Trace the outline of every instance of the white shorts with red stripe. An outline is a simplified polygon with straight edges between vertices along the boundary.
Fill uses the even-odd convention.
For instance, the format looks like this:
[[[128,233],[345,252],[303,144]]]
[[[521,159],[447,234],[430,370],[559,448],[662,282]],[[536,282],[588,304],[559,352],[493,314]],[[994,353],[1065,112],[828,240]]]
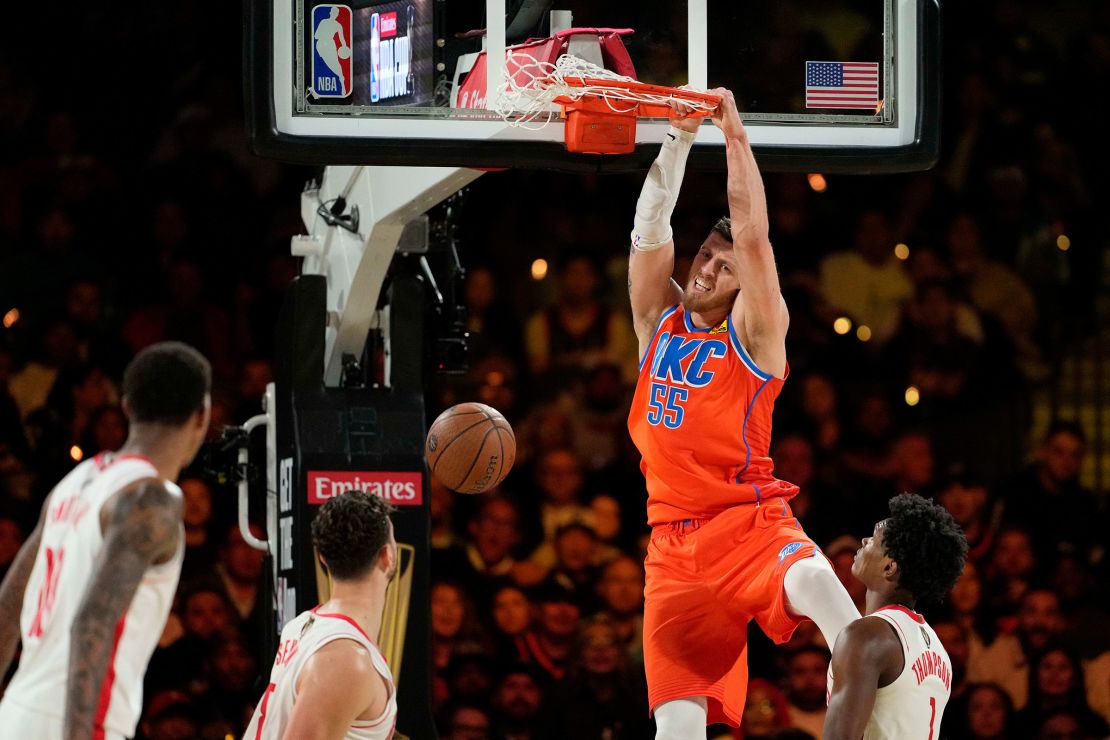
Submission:
[[[63,736],[63,718],[46,714],[26,708],[9,699],[0,701],[0,740],[61,740]],[[93,734],[94,740],[126,740],[125,736],[108,730],[101,729]]]

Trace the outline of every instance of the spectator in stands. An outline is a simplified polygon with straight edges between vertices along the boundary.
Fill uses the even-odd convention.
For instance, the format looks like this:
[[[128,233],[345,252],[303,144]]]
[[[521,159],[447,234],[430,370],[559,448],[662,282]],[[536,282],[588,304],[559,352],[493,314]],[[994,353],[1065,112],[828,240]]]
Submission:
[[[94,411],[90,416],[85,434],[78,442],[78,446],[88,454],[92,455],[107,451],[115,451],[121,448],[126,441],[128,430],[128,421],[121,408],[115,404],[105,404]]]
[[[785,692],[788,700],[791,726],[809,733],[816,738],[821,738],[827,706],[828,689],[827,685],[829,662],[829,654],[826,649],[815,647],[803,647],[794,651],[787,660]]]
[[[747,695],[740,727],[742,737],[746,740],[753,740],[776,737],[780,731],[791,727],[789,705],[784,693],[768,681],[760,678],[751,678],[748,683]]]
[[[805,530],[815,542],[827,542],[849,529],[849,517],[845,514],[849,508],[840,492],[817,478],[813,447],[804,435],[788,433],[778,436],[773,443],[772,458],[775,462],[775,476],[799,486],[799,492],[790,502],[791,509]]]
[[[1004,628],[1008,627],[1012,617],[1016,612],[1035,572],[1037,561],[1032,546],[1029,531],[1024,527],[1009,525],[1000,530],[987,567],[989,577],[986,583],[986,608],[989,616]]]
[[[492,632],[496,650],[499,657],[517,657],[516,639],[531,630],[535,608],[524,591],[515,585],[504,585],[494,592],[490,609],[492,625]]]
[[[1060,634],[1064,625],[1059,608],[1059,600],[1055,593],[1043,588],[1032,588],[1025,593],[1021,601],[1017,622],[1017,631],[1013,634],[1000,634],[969,666],[969,679],[976,683],[989,682],[997,684],[1006,691],[1015,709],[1023,709],[1028,702],[1029,668],[1032,657],[1047,646],[1051,640]]]
[[[601,273],[590,252],[570,250],[561,256],[557,270],[557,300],[555,305],[541,310],[530,317],[525,327],[525,348],[531,373],[538,378],[547,378],[558,387],[580,377],[584,367],[593,360],[606,359],[620,363],[625,369],[622,374],[628,381],[635,378],[637,366],[636,340],[625,314],[608,308],[601,299]]]
[[[547,578],[573,595],[575,600],[585,613],[592,613],[597,607],[596,582],[597,578],[596,555],[598,547],[598,539],[592,528],[584,524],[574,522],[560,526],[556,532],[553,543],[555,562]]]
[[[1005,517],[1007,521],[1029,526],[1034,539],[1034,545],[1042,557],[1050,558],[1059,550],[1078,553],[1082,557],[1089,558],[1102,530],[1093,494],[1079,483],[1079,475],[1086,452],[1086,437],[1081,427],[1073,422],[1057,421],[1050,426],[1038,451],[1037,460],[999,490],[1005,504]]]
[[[613,626],[605,620],[594,620],[582,628],[576,649],[576,655],[568,677],[555,688],[546,713],[545,731],[537,736],[554,740],[566,738],[610,738],[618,740],[650,737],[651,723],[643,710],[647,703],[646,684],[641,670],[630,668],[626,654]],[[567,711],[566,707],[574,707],[574,711]]]
[[[1021,357],[1026,374],[1037,374],[1040,352],[1034,339],[1034,333],[1037,327],[1037,307],[1032,292],[1015,272],[1003,264],[988,257],[984,248],[980,227],[974,214],[966,211],[955,214],[950,220],[946,235],[946,241],[955,272],[963,282],[964,293],[979,312],[998,321]]]
[[[59,371],[44,405],[27,417],[26,424],[37,467],[47,478],[41,482],[47,488],[55,483],[80,460],[99,451],[83,450],[78,445],[88,432],[93,414],[102,407],[118,401],[118,392],[114,384],[101,369],[93,365],[83,363],[67,365]]]
[[[479,652],[486,648],[485,637],[478,622],[473,601],[456,583],[441,581],[432,584],[430,603],[432,642],[431,648],[433,669],[443,684],[437,691],[437,700],[447,698],[446,669],[456,655]]]
[[[1035,656],[1029,671],[1028,704],[1018,715],[1019,724],[1026,727],[1039,726],[1053,714],[1062,711],[1070,713],[1080,723],[1084,735],[1102,738],[1110,734],[1110,726],[1097,714],[1088,707],[1084,676],[1080,662],[1077,657],[1060,645],[1050,643]]]
[[[902,263],[894,254],[895,238],[886,215],[880,209],[870,208],[861,213],[857,223],[853,250],[834,253],[823,260],[820,266],[820,283],[823,296],[830,305],[839,309],[857,324],[869,326],[873,343],[880,346],[893,337],[898,328],[902,304],[911,297],[913,289]]]
[[[965,717],[950,716],[947,712],[942,720],[942,732],[949,732],[956,737],[965,737],[969,740],[1008,740],[1013,737],[1014,723],[1014,712],[1012,702],[1007,692],[997,685],[992,683],[972,684],[969,689]]]
[[[45,404],[61,368],[77,361],[77,338],[75,330],[69,322],[60,319],[49,323],[41,333],[37,353],[11,376],[8,382],[8,390],[19,411],[20,418],[25,420],[30,414]]]
[[[189,696],[181,691],[171,690],[161,692],[150,698],[143,715],[140,727],[143,737],[153,740],[193,740],[201,735],[195,708]]]
[[[543,542],[553,543],[556,531],[563,525],[589,521],[589,510],[583,503],[584,472],[580,458],[571,448],[554,448],[540,451],[536,464],[535,481],[541,497],[531,497],[528,501],[529,509],[524,510],[526,545],[537,546]],[[548,560],[544,558],[544,553],[538,553],[537,566],[551,568],[550,551],[546,551]]]
[[[866,586],[852,574],[851,569],[856,554],[862,546],[862,542],[857,538],[850,535],[842,535],[834,540],[825,547],[824,552],[831,562],[835,573],[853,601],[862,611],[865,604],[866,592]]]
[[[258,596],[262,571],[264,553],[248,544],[243,538],[238,523],[229,527],[220,553],[216,571],[224,585],[225,589],[239,619],[261,618],[261,614]],[[265,539],[265,533],[259,525],[251,524],[250,528],[255,537]]]
[[[598,615],[610,624],[633,665],[641,665],[643,661],[643,612],[645,579],[642,561],[622,554],[604,567],[597,588],[603,607]]]
[[[973,562],[982,562],[994,544],[998,517],[995,512],[996,507],[991,506],[989,491],[986,483],[976,477],[962,466],[948,468],[945,479],[938,487],[937,499],[952,515],[957,524],[962,528],[968,540],[969,548],[967,559]]]
[[[237,620],[224,590],[213,580],[200,580],[179,588],[177,609],[168,622],[162,641],[152,656],[145,680],[145,691],[148,695],[164,688],[179,688],[192,691],[203,676],[204,660],[211,648],[222,635],[230,631]]]
[[[182,517],[185,535],[185,557],[182,569],[182,580],[188,581],[192,578],[215,572],[217,550],[210,529],[213,511],[212,492],[211,484],[203,478],[190,475],[181,477],[178,482],[183,494]]]
[[[572,658],[581,611],[573,595],[552,582],[538,589],[534,597],[539,607],[535,629],[527,632],[517,638],[518,657],[521,661],[539,668],[553,681],[562,681]]]
[[[544,692],[542,687],[543,677],[534,667],[523,664],[514,664],[504,671],[495,686],[491,699],[491,705],[494,711],[497,740],[532,740],[543,736],[543,723],[539,719],[541,707],[544,700]],[[562,705],[562,711],[565,715],[567,707],[572,705]]]
[[[514,572],[519,570],[519,565],[514,556],[514,551],[519,541],[519,519],[516,507],[509,499],[500,496],[488,495],[481,499],[467,526],[468,538],[463,546],[456,546],[438,553],[432,568],[439,578],[456,582],[477,600],[487,600],[497,587],[513,581]]]
[[[439,724],[442,729],[441,739],[446,740],[489,740],[491,724],[488,712],[479,706],[460,704],[451,706],[442,714],[443,718]]]
[[[968,665],[971,655],[971,646],[966,630],[955,621],[932,622],[933,628],[950,658],[952,670],[949,699],[945,711],[945,715],[965,716],[966,711],[966,703],[969,686],[967,677]]]

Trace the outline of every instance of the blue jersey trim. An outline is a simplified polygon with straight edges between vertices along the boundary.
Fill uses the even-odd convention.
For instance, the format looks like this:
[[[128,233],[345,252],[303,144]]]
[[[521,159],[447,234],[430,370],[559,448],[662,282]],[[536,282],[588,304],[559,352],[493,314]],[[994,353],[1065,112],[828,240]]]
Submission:
[[[761,370],[750,357],[738,338],[730,315],[727,320],[728,331],[731,342],[734,349],[741,360],[753,374],[761,380],[766,381],[770,380],[774,376]]]
[[[764,380],[760,386],[756,391],[748,407],[745,412],[742,428],[742,438],[744,442],[746,451],[745,462],[743,467],[736,476],[735,483],[741,483],[740,478],[747,469],[750,463],[751,452],[749,444],[746,437],[746,428],[751,411],[760,393],[767,385],[769,378]]]
[[[695,327],[693,324],[689,313],[684,311],[684,324],[688,333],[707,333],[716,327],[707,327],[703,328]]]
[[[652,336],[652,341],[645,350],[643,357],[640,359],[638,373],[642,371],[644,364],[654,342],[664,321],[672,315],[677,309],[679,304],[675,304],[666,310],[661,316],[657,323],[657,325]]]

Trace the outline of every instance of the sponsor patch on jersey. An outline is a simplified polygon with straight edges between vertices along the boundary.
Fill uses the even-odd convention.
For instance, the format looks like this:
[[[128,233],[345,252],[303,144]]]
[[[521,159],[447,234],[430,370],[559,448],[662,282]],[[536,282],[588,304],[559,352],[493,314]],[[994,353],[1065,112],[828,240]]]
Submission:
[[[801,542],[791,542],[783,547],[778,554],[778,558],[781,564],[787,557],[800,549],[805,543]]]
[[[927,648],[931,647],[931,640],[927,632],[924,627],[918,626],[925,644]]]
[[[728,329],[727,324],[727,317],[720,325],[713,329],[708,332],[711,335],[726,333]]]

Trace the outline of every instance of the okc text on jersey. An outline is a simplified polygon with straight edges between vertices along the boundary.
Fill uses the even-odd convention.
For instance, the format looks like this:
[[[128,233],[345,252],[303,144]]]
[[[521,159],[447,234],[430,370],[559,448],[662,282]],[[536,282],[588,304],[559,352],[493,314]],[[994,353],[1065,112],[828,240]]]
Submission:
[[[653,425],[663,424],[667,428],[676,429],[682,425],[684,418],[684,406],[691,390],[708,385],[716,373],[705,368],[707,362],[714,358],[724,358],[729,348],[723,340],[686,337],[663,332],[657,342],[650,371],[652,381],[649,393],[647,421]]]

